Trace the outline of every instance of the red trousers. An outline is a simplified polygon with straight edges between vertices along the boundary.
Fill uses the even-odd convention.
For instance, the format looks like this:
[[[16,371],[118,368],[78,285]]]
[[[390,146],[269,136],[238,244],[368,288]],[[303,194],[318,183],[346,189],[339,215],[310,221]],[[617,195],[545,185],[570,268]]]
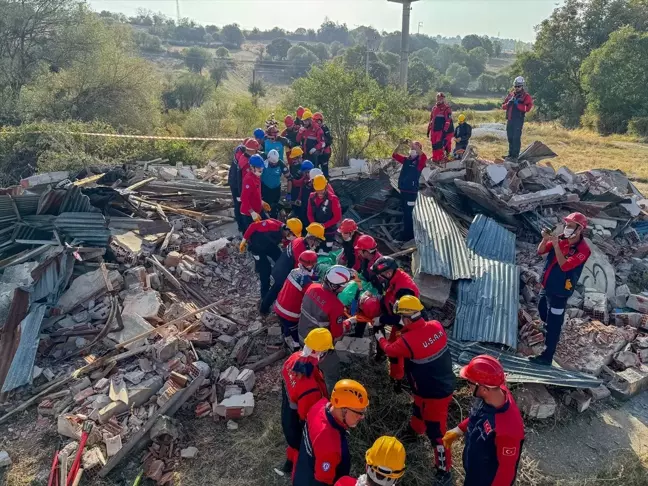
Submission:
[[[453,135],[452,133],[446,134],[442,131],[432,131],[431,134],[431,142],[433,150],[432,156],[433,162],[439,162],[443,161],[446,155],[451,152]]]
[[[400,380],[404,379],[405,374],[404,369],[404,358],[391,358],[390,356],[389,361],[390,362],[389,369],[389,377],[395,380]],[[394,342],[401,336],[401,332],[395,327],[397,326],[393,326],[388,340],[390,343]]]
[[[437,469],[448,472],[451,470],[452,460],[451,449],[444,449],[442,439],[447,430],[447,422],[448,408],[453,395],[438,399],[428,399],[413,395],[414,400],[413,407],[413,413],[410,422],[412,429],[421,435],[426,434],[431,442],[434,451],[435,465]]]

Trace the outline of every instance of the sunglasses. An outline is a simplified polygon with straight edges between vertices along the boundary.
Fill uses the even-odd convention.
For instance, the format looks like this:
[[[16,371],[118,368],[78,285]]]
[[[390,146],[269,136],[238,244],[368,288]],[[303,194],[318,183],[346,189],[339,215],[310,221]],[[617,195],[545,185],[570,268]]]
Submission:
[[[359,411],[349,408],[347,408],[348,411],[352,412],[362,418],[364,418],[366,414],[367,413],[363,411]]]

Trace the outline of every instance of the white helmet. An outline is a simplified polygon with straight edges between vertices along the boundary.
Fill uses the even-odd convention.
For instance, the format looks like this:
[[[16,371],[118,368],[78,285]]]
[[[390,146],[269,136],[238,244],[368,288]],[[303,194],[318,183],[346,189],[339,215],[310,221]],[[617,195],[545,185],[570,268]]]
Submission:
[[[279,160],[279,154],[277,150],[273,149],[268,152],[267,159],[269,163],[276,164]]]
[[[514,86],[524,86],[525,84],[525,79],[521,76],[519,76],[515,78],[514,82]]]
[[[316,176],[320,175],[324,175],[323,174],[322,170],[318,168],[310,169],[309,176],[312,181]]]
[[[351,274],[348,268],[344,266],[340,265],[333,265],[328,271],[326,275],[326,279],[330,284],[339,286],[348,283],[351,279]]]

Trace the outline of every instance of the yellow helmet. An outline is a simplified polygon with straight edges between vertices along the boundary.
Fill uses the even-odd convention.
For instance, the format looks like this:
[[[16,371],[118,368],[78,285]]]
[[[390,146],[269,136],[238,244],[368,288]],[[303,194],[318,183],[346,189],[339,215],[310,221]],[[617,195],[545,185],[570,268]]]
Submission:
[[[325,189],[328,182],[325,176],[323,175],[317,175],[313,180],[313,189],[316,191],[321,191]]]
[[[323,352],[329,350],[334,349],[333,340],[330,331],[324,328],[317,328],[310,331],[307,336],[304,340],[304,344],[314,351],[317,352]]]
[[[372,446],[366,453],[366,468],[367,474],[372,481],[381,486],[391,486],[400,478],[404,475],[405,470],[406,452],[402,443],[394,437],[388,436],[382,436],[377,439]]]
[[[463,123],[464,122],[466,118],[464,114],[460,114],[458,118],[459,123]]]
[[[325,240],[325,229],[323,225],[319,223],[312,223],[306,228],[307,234],[307,236],[313,236],[321,240]]]
[[[303,120],[313,119],[312,118],[313,114],[312,113],[309,109],[306,109],[303,114],[301,118]]]
[[[304,152],[303,151],[301,147],[294,147],[290,150],[289,157],[292,159],[296,158],[303,155]]]
[[[334,407],[339,408],[365,409],[369,404],[367,392],[363,385],[362,385],[356,381],[348,379],[343,379],[336,383],[331,394],[331,403]]]
[[[291,218],[286,221],[286,226],[295,236],[300,237],[302,236],[303,226],[303,225],[300,219],[296,218]]]
[[[411,295],[407,295],[402,297],[398,300],[394,306],[394,313],[399,315],[410,316],[414,315],[418,313],[424,309],[424,307],[418,298]]]

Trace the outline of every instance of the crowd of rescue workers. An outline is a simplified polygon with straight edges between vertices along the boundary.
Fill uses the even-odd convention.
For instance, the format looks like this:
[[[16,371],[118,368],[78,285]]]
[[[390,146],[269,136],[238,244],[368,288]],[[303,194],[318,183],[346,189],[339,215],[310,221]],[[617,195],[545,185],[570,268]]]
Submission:
[[[514,484],[524,438],[524,424],[516,403],[505,383],[505,371],[498,360],[488,355],[478,356],[460,370],[459,376],[468,382],[475,401],[468,417],[448,431],[448,411],[456,385],[446,331],[439,321],[429,320],[414,279],[391,257],[382,255],[373,236],[362,234],[354,220],[342,218],[341,204],[328,180],[328,166],[334,141],[323,115],[299,106],[294,117],[286,115],[281,135],[275,119],[267,121],[265,130],[259,128],[235,150],[229,176],[237,223],[243,236],[239,249],[252,255],[260,282],[260,313],[266,317],[272,310],[281,322],[283,336],[291,354],[282,367],[282,426],[287,445],[286,462],[274,471],[291,479],[294,486],[326,485],[347,486],[392,486],[404,476],[406,468],[405,445],[424,435],[429,438],[434,457],[435,484],[452,484],[452,443],[464,436],[463,464],[466,486],[501,486]],[[349,477],[351,464],[347,435],[364,418],[371,401],[365,387],[355,379],[340,379],[340,361],[334,345],[346,335],[361,337],[371,334],[376,342],[376,361],[389,360],[389,376],[397,393],[407,390],[413,403],[410,422],[401,437],[381,436],[366,453],[366,471],[358,478]],[[580,212],[567,216],[563,233],[557,236],[545,229],[537,253],[548,255],[539,312],[547,327],[547,349],[533,361],[550,367],[564,317],[564,306],[590,252],[582,236],[588,221]],[[392,156],[402,166],[398,184],[403,215],[402,242],[414,238],[412,216],[417,199],[421,172],[425,167],[461,157],[470,140],[471,128],[462,114],[455,129],[451,109],[443,94],[439,92],[427,127],[433,155],[429,162],[421,143],[402,139]],[[531,96],[524,89],[524,78],[518,77],[501,107],[508,113],[509,160],[519,156],[524,115],[534,106]],[[330,266],[321,266],[322,258],[329,257]],[[288,189],[282,194],[282,176]]]

